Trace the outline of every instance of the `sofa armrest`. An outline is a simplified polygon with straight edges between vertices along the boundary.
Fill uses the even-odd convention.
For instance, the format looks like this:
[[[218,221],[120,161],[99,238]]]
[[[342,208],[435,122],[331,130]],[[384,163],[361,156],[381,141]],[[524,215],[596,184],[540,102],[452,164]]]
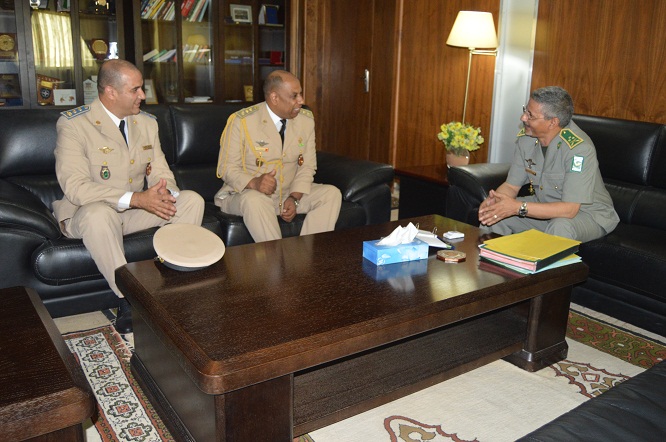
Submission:
[[[499,187],[506,179],[510,167],[510,163],[483,163],[464,166],[452,167],[448,171],[449,192],[447,192],[446,207],[447,217],[473,225],[479,225],[478,216],[478,208],[482,201],[487,197],[490,190]]]
[[[394,177],[394,171],[392,166],[385,164],[370,161],[354,159],[331,153],[319,151],[317,153],[317,171],[314,178],[316,183],[330,184],[335,186],[340,189],[343,199],[349,201],[353,201],[366,190],[376,186],[389,185],[392,181]]]
[[[0,226],[29,231],[45,237],[49,239],[55,239],[61,237],[61,232],[56,219],[51,212],[38,197],[29,191],[13,183],[0,179]]]
[[[506,179],[510,167],[510,163],[481,163],[458,167],[453,167],[449,169],[448,174],[449,185],[458,187],[469,193],[472,198],[481,202],[488,196],[489,190],[498,188]]]

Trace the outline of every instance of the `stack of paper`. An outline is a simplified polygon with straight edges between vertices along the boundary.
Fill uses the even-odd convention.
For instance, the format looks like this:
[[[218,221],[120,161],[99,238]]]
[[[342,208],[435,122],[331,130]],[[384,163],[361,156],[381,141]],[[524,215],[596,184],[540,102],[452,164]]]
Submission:
[[[562,237],[548,234],[533,229],[523,232],[505,236],[485,241],[480,247],[480,257],[487,261],[525,273],[532,273],[581,261],[579,256],[575,255],[581,242]]]

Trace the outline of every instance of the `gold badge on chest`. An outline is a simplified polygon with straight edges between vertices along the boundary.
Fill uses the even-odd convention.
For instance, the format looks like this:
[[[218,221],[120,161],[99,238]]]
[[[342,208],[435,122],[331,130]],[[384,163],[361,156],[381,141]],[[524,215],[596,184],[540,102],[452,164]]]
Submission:
[[[104,180],[109,180],[111,175],[108,166],[101,166],[100,175],[100,177]]]
[[[304,164],[304,159],[302,154],[299,154],[297,161],[297,163],[300,167],[301,166]]]

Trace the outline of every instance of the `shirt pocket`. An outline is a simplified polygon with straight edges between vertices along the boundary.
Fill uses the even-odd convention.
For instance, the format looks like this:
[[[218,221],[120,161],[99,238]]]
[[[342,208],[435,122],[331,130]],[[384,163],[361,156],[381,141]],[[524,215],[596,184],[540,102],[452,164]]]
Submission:
[[[542,178],[542,190],[548,202],[555,201],[561,201],[562,199],[565,173],[543,173]]]
[[[140,152],[139,157],[140,164],[147,164],[153,161],[154,159],[154,149],[151,147],[146,146],[146,149],[142,148]]]

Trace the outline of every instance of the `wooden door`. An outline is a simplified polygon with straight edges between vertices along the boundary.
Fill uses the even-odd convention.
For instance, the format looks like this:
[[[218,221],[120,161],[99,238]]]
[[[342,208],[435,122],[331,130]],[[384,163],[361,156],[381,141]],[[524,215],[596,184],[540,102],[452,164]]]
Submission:
[[[306,102],[315,113],[317,142],[318,149],[360,159],[369,159],[370,119],[370,109],[373,75],[371,63],[374,0],[314,0],[305,2],[303,48],[303,84]],[[367,68],[370,82],[370,89],[366,89],[364,77]]]

